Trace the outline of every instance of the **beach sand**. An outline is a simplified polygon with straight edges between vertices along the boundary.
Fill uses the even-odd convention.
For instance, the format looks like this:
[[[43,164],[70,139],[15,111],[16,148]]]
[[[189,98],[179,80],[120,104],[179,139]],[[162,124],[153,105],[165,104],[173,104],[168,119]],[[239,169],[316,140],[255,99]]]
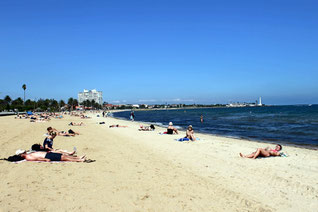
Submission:
[[[16,164],[1,160],[0,165],[0,211],[161,211],[300,211],[317,211],[318,205],[318,151],[288,146],[283,146],[283,151],[288,153],[290,157],[275,157],[252,160],[238,157],[240,152],[244,154],[253,152],[256,148],[269,146],[269,144],[202,134],[196,134],[201,140],[196,142],[178,142],[173,140],[184,136],[185,132],[181,131],[179,135],[159,135],[165,130],[157,126],[154,132],[138,131],[140,123],[108,118],[97,117],[95,113],[92,119],[82,120],[77,117],[67,116],[63,119],[42,123],[32,123],[27,120],[17,120],[12,116],[0,117],[0,159],[14,154],[18,148],[29,149],[33,143],[43,143],[47,127],[51,126],[60,130],[72,129],[82,134],[75,137],[66,137],[58,136],[54,141],[54,147],[69,150],[76,146],[78,151],[78,155],[86,154],[88,158],[95,159],[95,163],[72,163],[24,162]],[[78,122],[83,121],[85,126],[67,126],[70,121]],[[108,128],[112,124],[128,125],[128,128]],[[101,125],[96,123],[102,121],[107,124]]]

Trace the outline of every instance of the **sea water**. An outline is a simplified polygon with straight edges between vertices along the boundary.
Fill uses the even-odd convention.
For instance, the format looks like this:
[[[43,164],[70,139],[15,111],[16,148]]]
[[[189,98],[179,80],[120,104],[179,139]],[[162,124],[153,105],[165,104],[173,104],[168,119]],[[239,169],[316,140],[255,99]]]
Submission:
[[[170,121],[179,128],[184,129],[189,125],[192,125],[195,132],[207,133],[217,135],[269,142],[299,145],[318,148],[318,105],[297,105],[295,106],[276,106],[254,107],[232,108],[215,108],[193,109],[159,110],[135,111],[135,120],[154,124],[166,127]],[[114,113],[114,117],[125,119],[129,119],[130,111]],[[201,114],[203,117],[203,124],[200,119]]]

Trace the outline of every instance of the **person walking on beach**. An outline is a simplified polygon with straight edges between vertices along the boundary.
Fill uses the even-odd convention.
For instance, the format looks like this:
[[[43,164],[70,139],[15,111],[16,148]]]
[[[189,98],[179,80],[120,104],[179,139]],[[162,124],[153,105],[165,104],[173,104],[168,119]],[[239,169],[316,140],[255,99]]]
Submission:
[[[131,121],[134,121],[135,117],[134,112],[132,110],[130,116]]]

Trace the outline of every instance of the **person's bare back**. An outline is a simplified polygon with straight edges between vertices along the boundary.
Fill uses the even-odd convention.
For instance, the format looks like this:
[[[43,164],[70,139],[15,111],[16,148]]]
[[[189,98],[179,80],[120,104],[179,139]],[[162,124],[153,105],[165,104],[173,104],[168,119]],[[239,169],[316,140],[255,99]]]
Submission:
[[[48,152],[32,152],[34,153],[27,154],[25,155],[25,159],[28,161],[50,161],[49,159],[45,158],[45,157],[47,153]]]

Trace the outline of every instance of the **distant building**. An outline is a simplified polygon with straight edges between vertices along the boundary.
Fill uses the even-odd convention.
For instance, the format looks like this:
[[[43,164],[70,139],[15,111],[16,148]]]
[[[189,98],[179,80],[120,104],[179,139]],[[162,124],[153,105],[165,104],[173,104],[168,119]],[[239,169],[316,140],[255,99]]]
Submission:
[[[91,90],[87,90],[85,88],[83,92],[79,92],[78,95],[78,100],[79,104],[80,104],[85,101],[87,100],[91,101],[93,100],[97,103],[101,105],[103,104],[103,102],[102,91],[98,91],[95,89]]]
[[[258,106],[262,106],[262,100],[260,96],[259,99]]]

